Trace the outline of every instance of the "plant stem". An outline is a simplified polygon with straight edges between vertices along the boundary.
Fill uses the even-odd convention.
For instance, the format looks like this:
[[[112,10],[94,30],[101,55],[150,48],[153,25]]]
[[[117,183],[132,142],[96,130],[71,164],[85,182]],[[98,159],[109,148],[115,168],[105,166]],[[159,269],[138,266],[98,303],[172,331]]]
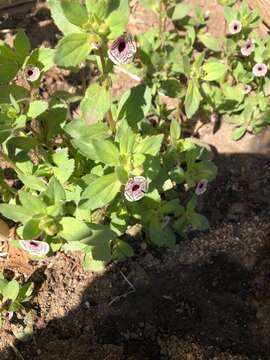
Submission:
[[[164,42],[164,34],[166,30],[166,15],[165,17],[166,11],[166,5],[164,0],[160,0],[159,9],[159,37],[161,44],[161,48],[163,48]]]
[[[98,50],[99,52],[100,59],[101,61],[102,69],[104,80],[109,80],[107,81],[107,85],[108,87],[111,82],[111,80],[109,76],[107,71],[106,66],[103,50],[100,46]],[[106,117],[108,124],[110,128],[113,133],[115,132],[115,122],[114,122],[111,109],[110,108],[106,115]]]

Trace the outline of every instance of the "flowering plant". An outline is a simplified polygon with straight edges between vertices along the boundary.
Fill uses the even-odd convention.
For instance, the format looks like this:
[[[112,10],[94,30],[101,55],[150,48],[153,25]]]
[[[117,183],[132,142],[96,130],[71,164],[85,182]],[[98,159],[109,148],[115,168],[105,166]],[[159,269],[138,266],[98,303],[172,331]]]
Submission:
[[[188,137],[185,128],[186,121],[196,115],[199,110],[215,123],[222,117],[228,117],[237,125],[232,137],[238,139],[248,131],[257,133],[267,123],[269,40],[260,39],[253,29],[259,24],[259,17],[243,3],[238,11],[231,7],[232,1],[226,2],[225,15],[228,25],[228,36],[218,40],[205,31],[206,17],[198,7],[192,17],[190,7],[185,4],[167,0],[156,1],[142,0],[143,4],[159,14],[159,26],[134,38],[127,31],[129,12],[128,0],[86,0],[84,6],[73,0],[48,0],[53,19],[63,35],[55,49],[32,49],[24,32],[18,32],[12,49],[6,43],[0,43],[0,66],[7,70],[0,75],[0,137],[2,141],[1,155],[14,171],[13,184],[6,182],[4,170],[0,174],[2,192],[1,215],[16,222],[17,239],[12,244],[23,249],[34,261],[60,250],[79,250],[84,254],[84,267],[99,271],[109,261],[133,255],[135,241],[148,241],[160,247],[173,247],[178,236],[186,236],[190,230],[205,230],[208,226],[207,218],[197,212],[197,197],[202,195],[216,175],[217,169],[213,163],[210,148],[196,138]],[[53,92],[49,100],[43,98],[39,89],[44,73],[55,65],[79,73],[82,80],[75,94]],[[113,97],[112,86],[115,80],[115,68],[140,81],[119,97]],[[179,101],[175,109],[170,109],[164,101],[164,94]],[[88,81],[94,72],[96,81]],[[78,116],[74,117],[74,108]]]
[[[15,313],[21,308],[23,303],[29,300],[33,291],[33,283],[29,282],[29,283],[22,284],[15,279],[7,280],[2,272],[0,272],[0,328],[3,321],[6,320],[10,321]]]
[[[146,73],[156,89],[156,93],[170,96],[179,99],[179,111],[183,122],[199,114],[212,122],[224,119],[236,125],[232,135],[233,140],[238,140],[248,132],[258,134],[269,122],[268,112],[269,106],[269,43],[269,38],[260,38],[256,31],[261,21],[257,13],[249,9],[246,1],[242,1],[240,8],[236,9],[234,5],[235,1],[223,0],[219,1],[224,7],[224,14],[227,26],[227,34],[218,38],[211,35],[205,29],[206,15],[202,13],[200,8],[195,8],[191,17],[192,9],[187,5],[166,1],[154,2],[143,0],[144,4],[159,13],[161,17],[161,28],[149,31],[138,36],[141,59]],[[173,23],[173,27],[167,26],[167,32],[162,27],[164,16]],[[162,4],[163,13],[156,5],[158,3]]]

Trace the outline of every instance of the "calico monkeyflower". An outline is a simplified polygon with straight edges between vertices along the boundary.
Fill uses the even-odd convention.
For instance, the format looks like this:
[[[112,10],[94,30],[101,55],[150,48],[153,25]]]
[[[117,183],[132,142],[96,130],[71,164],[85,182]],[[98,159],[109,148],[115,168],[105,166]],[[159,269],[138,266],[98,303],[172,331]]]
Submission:
[[[201,179],[203,180],[200,180],[196,187],[195,191],[196,195],[201,195],[206,192],[208,184],[208,181],[205,179]]]
[[[26,80],[30,82],[34,82],[38,80],[40,76],[40,71],[38,67],[30,65],[31,66],[26,67],[24,71],[25,76]]]
[[[246,57],[250,56],[253,51],[254,51],[255,47],[255,43],[253,39],[248,39],[245,44],[241,49],[241,51],[242,55]]]
[[[247,84],[245,84],[244,89],[244,94],[249,94],[252,90],[252,89],[251,85]]]
[[[212,124],[214,124],[218,123],[219,119],[219,114],[215,112],[213,112],[210,116],[210,120]]]
[[[259,63],[255,64],[252,70],[253,74],[257,77],[263,77],[267,74],[268,70],[267,65],[263,63]]]
[[[233,35],[240,33],[242,29],[242,25],[240,21],[236,20],[234,20],[229,23],[229,32],[232,36]]]
[[[49,247],[48,243],[42,241],[32,240],[20,240],[19,242],[21,247],[31,255],[36,256],[45,256],[49,251]]]
[[[112,44],[108,51],[108,55],[110,59],[113,63],[117,65],[126,64],[132,61],[132,59],[137,49],[136,44],[131,35],[127,33],[124,33],[124,34],[115,40]]]
[[[144,197],[145,193],[148,189],[148,183],[146,179],[142,176],[135,176],[129,180],[125,186],[125,197],[128,201],[132,202],[137,201]]]

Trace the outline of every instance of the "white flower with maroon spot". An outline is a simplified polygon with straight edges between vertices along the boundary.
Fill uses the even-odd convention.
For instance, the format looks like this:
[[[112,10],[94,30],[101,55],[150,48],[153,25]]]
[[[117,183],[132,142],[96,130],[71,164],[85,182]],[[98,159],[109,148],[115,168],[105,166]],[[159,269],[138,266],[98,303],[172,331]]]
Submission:
[[[257,77],[263,77],[267,74],[268,70],[267,65],[263,63],[259,63],[255,64],[252,70],[253,74]]]
[[[26,80],[30,82],[33,82],[38,80],[40,76],[40,72],[39,68],[35,66],[30,65],[25,68],[24,72]]]
[[[244,89],[244,94],[249,94],[252,90],[252,89],[251,85],[247,84],[245,84]]]
[[[208,184],[208,181],[205,179],[201,179],[203,180],[200,180],[196,187],[195,191],[196,195],[201,195],[206,192]]]
[[[147,193],[148,189],[148,183],[146,179],[142,176],[135,176],[129,180],[125,186],[125,197],[127,200],[132,202],[137,201],[144,197],[146,191]]]
[[[6,319],[9,321],[11,321],[13,317],[14,313],[13,311],[8,311],[6,314]]]
[[[108,51],[108,55],[110,59],[113,63],[117,65],[126,64],[132,61],[132,59],[137,50],[136,44],[131,35],[127,33],[124,33],[124,34],[115,40],[112,44]]]
[[[213,112],[212,114],[211,112],[210,119],[211,123],[214,124],[218,123],[219,119],[219,114],[215,112]]]
[[[242,55],[246,57],[251,55],[252,51],[253,52],[255,48],[255,41],[252,39],[248,39],[245,44],[241,49],[241,51]]]
[[[19,242],[21,247],[30,254],[34,256],[45,256],[49,251],[49,247],[48,243],[42,241],[32,240],[20,240]]]
[[[232,35],[240,33],[242,29],[242,24],[241,22],[237,20],[234,20],[229,23],[229,33]]]

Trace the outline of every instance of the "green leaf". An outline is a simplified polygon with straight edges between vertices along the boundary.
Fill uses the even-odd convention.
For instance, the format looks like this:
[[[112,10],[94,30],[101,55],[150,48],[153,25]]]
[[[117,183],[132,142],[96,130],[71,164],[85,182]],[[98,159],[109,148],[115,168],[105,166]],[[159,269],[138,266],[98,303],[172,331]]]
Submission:
[[[11,48],[5,43],[2,41],[0,41],[0,82],[2,83],[6,83],[12,80],[15,76],[16,75],[19,68],[15,54]]]
[[[23,239],[29,240],[36,239],[38,238],[41,233],[39,226],[40,219],[31,219],[24,225],[23,230]]]
[[[170,246],[174,244],[176,240],[175,239],[175,235],[173,231],[170,227],[166,226],[167,227],[162,227],[162,225],[158,217],[152,217],[154,218],[150,221],[149,228],[149,233],[151,241],[158,246],[165,246],[168,242]]]
[[[234,20],[236,20],[237,17],[237,13],[234,8],[227,6],[225,6],[224,9],[224,16],[227,22],[229,23]]]
[[[119,142],[120,148],[120,153],[123,154],[132,154],[136,138],[136,134],[133,132],[131,128],[125,120],[121,121],[121,122],[117,132],[117,138]]]
[[[81,27],[88,21],[88,15],[85,7],[81,6],[78,0],[61,0],[61,6],[64,14],[68,21],[72,24]]]
[[[126,184],[128,180],[128,174],[124,167],[122,166],[117,166],[115,169],[116,174],[118,179],[122,184]]]
[[[44,199],[46,201],[47,205],[53,205],[58,204],[66,200],[66,196],[65,191],[63,187],[59,181],[54,177],[52,177],[49,182],[47,190],[43,193]]]
[[[203,179],[206,179],[210,181],[214,179],[216,177],[217,173],[217,167],[213,162],[209,161],[201,161],[199,162],[195,162],[192,167],[192,174],[193,172],[195,176],[197,181],[199,181]]]
[[[32,294],[34,290],[34,283],[33,282],[29,282],[20,287],[19,293],[16,299],[16,301],[19,305],[20,304],[23,302],[27,301]]]
[[[82,138],[86,141],[94,139],[99,140],[104,139],[110,136],[109,130],[108,126],[104,123],[100,122],[95,124],[87,125],[83,118],[81,118],[77,120],[73,120],[64,127],[64,130],[73,138],[78,139],[82,139]]]
[[[29,91],[24,88],[20,86],[14,85],[2,85],[4,86],[0,86],[0,104],[6,103],[4,104],[9,104],[10,100],[10,95],[12,95],[17,101],[20,100],[28,98],[29,94]]]
[[[236,128],[233,132],[231,138],[232,136],[232,140],[237,141],[241,139],[245,134],[246,132],[246,128],[244,127],[240,127]]]
[[[208,34],[203,34],[198,36],[199,39],[203,44],[205,46],[209,49],[215,52],[219,52],[221,48],[220,41],[215,37]]]
[[[187,16],[190,11],[190,6],[186,4],[182,3],[176,5],[173,12],[172,17],[171,17],[173,21],[180,20],[181,20]]]
[[[100,20],[104,20],[108,15],[111,12],[115,9],[115,6],[117,6],[117,1],[113,0],[98,0],[100,1],[92,0],[87,0],[85,1],[87,10],[89,14],[95,14]]]
[[[161,82],[161,85],[160,92],[167,96],[174,98],[180,97],[182,93],[183,87],[178,79],[168,79],[166,80]]]
[[[129,6],[129,1],[127,0],[119,0],[118,3],[119,4],[107,17],[105,21],[105,25],[106,24],[110,30],[109,40],[110,39],[114,39],[123,34],[127,27],[129,18],[130,11]]]
[[[226,99],[239,102],[240,103],[242,102],[245,96],[244,88],[242,84],[237,85],[235,86],[231,86],[227,84],[224,84],[222,89]]]
[[[181,129],[178,121],[174,118],[171,120],[170,129],[170,136],[171,142],[175,147],[177,143],[177,141],[181,135]]]
[[[73,143],[77,146],[84,156],[85,156],[89,159],[101,162],[107,165],[118,165],[119,163],[119,152],[116,146],[111,142],[107,140],[90,140],[88,143],[75,140],[71,143]]]
[[[115,173],[105,175],[93,181],[85,190],[82,195],[82,202],[80,206],[82,208],[87,208],[91,210],[97,209],[109,204],[113,200],[120,190],[121,184],[118,179]]]
[[[29,55],[31,48],[30,42],[28,38],[25,33],[26,32],[20,31],[19,31],[16,36],[14,40],[14,46],[16,54],[17,60],[21,66],[23,65],[26,58]]]
[[[47,188],[45,183],[39,178],[34,175],[30,175],[18,174],[18,178],[22,181],[25,186],[26,187],[32,190],[43,191]]]
[[[93,259],[91,252],[86,252],[84,258],[83,263],[85,271],[86,270],[90,270],[96,272],[100,272],[104,271],[105,267],[106,264],[102,261],[98,261]]]
[[[138,143],[137,143],[134,151],[137,153],[144,154],[148,154],[153,156],[157,155],[160,150],[161,146],[164,136],[163,134],[158,134],[160,135],[154,135],[146,137]]]
[[[46,211],[46,207],[42,200],[36,196],[29,193],[23,191],[19,191],[19,199],[23,207],[29,214],[29,216],[31,216],[39,214],[44,214]]]
[[[14,279],[7,284],[3,291],[3,302],[5,302],[7,300],[15,301],[19,293],[20,288],[19,287],[19,283]]]
[[[48,102],[41,100],[34,100],[29,104],[28,113],[27,111],[27,116],[32,119],[34,119],[36,118],[48,109]]]
[[[28,66],[29,65],[34,65],[40,68],[43,72],[47,71],[54,66],[55,49],[45,48],[37,48],[32,51],[32,52],[27,61]]]
[[[219,61],[209,61],[209,62],[204,64],[202,68],[205,73],[205,76],[202,78],[206,81],[215,81],[220,80],[224,78],[228,70],[228,66],[226,64],[222,63]]]
[[[140,84],[132,88],[125,93],[121,99],[119,103],[118,108],[117,119],[125,118],[130,126],[134,126],[138,122],[144,119],[148,113],[151,107],[151,103],[152,97],[151,92],[151,88],[150,88],[144,84]]]
[[[67,67],[76,66],[83,62],[87,57],[91,49],[90,42],[88,38],[88,34],[84,33],[76,33],[67,35],[61,39],[58,43],[56,48],[55,59],[56,64],[63,67]]]
[[[111,106],[111,97],[109,89],[107,87],[99,85],[98,83],[94,83],[89,86],[82,101],[80,106],[82,114],[87,125],[92,124],[102,120],[105,116]]]
[[[62,229],[60,233],[60,236],[64,238],[66,241],[77,242],[75,241],[80,241],[87,238],[92,236],[93,232],[89,226],[89,225],[82,221],[74,218],[72,217],[63,217],[60,222]]]
[[[188,219],[193,227],[198,230],[199,230],[203,231],[208,229],[209,227],[209,223],[206,217],[202,215],[195,212],[193,213],[188,218]]]
[[[0,213],[7,218],[12,220],[16,222],[20,222],[25,223],[31,218],[31,214],[29,214],[28,210],[24,209],[22,206],[10,204],[0,204]]]
[[[190,118],[195,114],[198,109],[199,108],[202,97],[200,91],[199,84],[197,79],[191,78],[188,83],[188,86],[184,104],[185,106],[185,111],[187,115],[188,118]]]
[[[79,250],[83,250],[86,246],[92,251],[92,255],[94,260],[105,261],[109,261],[111,257],[110,241],[114,239],[116,235],[109,227],[104,225],[96,224],[85,223],[77,219],[69,217],[64,217],[61,221],[62,231],[61,229],[60,235],[66,240],[72,243],[77,243],[78,241],[85,246],[83,246],[76,244],[75,245]]]
[[[55,176],[62,184],[66,182],[70,177],[74,171],[75,163],[74,159],[69,159],[68,153],[68,149],[64,148],[54,153],[52,157],[53,161],[56,166],[52,168]]]
[[[123,259],[127,257],[132,257],[134,254],[133,248],[126,242],[122,240],[118,239],[113,243],[112,253],[112,257],[117,260],[119,259]]]
[[[51,12],[51,15],[56,25],[60,30],[63,34],[67,35],[68,34],[79,33],[83,31],[80,27],[76,26],[69,22],[65,16],[61,7],[61,2],[58,0],[48,0],[48,4]]]

